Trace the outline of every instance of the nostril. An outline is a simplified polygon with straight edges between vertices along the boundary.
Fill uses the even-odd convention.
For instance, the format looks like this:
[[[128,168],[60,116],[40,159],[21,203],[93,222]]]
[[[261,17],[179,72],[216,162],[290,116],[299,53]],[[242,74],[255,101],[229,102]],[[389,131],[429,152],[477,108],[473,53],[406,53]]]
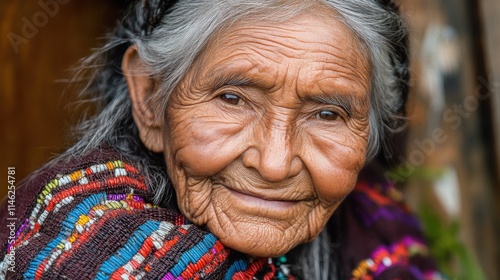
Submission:
[[[296,176],[302,171],[303,167],[303,163],[301,159],[297,156],[295,156],[292,160],[290,169],[288,177],[292,177]]]
[[[259,151],[255,148],[254,147],[247,149],[243,154],[243,158],[242,156],[243,161],[243,165],[247,168],[253,168],[257,169],[259,161]]]

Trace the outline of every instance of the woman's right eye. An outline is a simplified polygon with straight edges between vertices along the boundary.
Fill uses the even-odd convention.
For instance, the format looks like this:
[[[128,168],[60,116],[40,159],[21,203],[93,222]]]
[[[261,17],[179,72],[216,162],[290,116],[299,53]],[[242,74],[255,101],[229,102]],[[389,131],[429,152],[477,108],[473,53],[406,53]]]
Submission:
[[[241,102],[241,98],[238,96],[234,94],[229,93],[225,93],[220,95],[219,94],[219,98],[225,102],[232,105],[239,105]]]

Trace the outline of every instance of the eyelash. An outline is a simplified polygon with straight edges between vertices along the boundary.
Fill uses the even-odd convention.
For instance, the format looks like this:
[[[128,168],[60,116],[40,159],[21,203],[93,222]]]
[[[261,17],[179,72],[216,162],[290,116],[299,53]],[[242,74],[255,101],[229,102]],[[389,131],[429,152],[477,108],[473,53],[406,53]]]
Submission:
[[[319,110],[314,116],[314,118],[321,120],[328,121],[336,121],[341,117],[340,113],[337,112],[333,110]],[[322,113],[326,113],[330,115],[328,116],[332,116],[332,119],[328,119],[320,116]]]
[[[242,98],[237,95],[233,93],[223,93],[218,96],[223,102],[224,102],[234,106],[237,106],[240,105],[238,104],[243,102]]]

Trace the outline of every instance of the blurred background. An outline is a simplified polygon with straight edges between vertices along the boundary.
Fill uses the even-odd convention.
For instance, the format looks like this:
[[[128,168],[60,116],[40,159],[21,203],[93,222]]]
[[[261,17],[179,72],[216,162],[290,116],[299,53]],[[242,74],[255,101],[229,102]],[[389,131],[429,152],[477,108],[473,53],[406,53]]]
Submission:
[[[398,158],[402,163],[386,173],[386,177],[396,182],[401,189],[410,207],[420,218],[431,245],[432,253],[449,279],[500,279],[500,203],[500,27],[500,1],[496,0],[399,0],[411,33],[412,91],[408,106],[409,120],[405,154]],[[111,29],[127,1],[103,1],[93,0],[81,1],[61,0],[15,1],[0,1],[0,125],[2,133],[0,139],[0,198],[7,194],[7,175],[9,166],[15,168],[15,178],[17,183],[71,143],[68,134],[72,126],[80,119],[85,106],[79,106],[73,90],[65,82],[78,60],[90,54],[92,48],[99,46],[105,33]]]

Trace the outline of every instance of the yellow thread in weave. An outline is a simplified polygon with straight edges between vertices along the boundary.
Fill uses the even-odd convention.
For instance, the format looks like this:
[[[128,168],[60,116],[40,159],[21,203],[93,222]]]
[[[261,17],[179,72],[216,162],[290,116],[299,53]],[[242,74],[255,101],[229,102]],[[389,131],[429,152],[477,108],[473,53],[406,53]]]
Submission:
[[[79,220],[78,219],[77,223],[83,226],[85,224],[90,220],[88,216],[86,215],[82,215],[84,214],[80,215]]]
[[[108,162],[107,161],[106,166],[109,170],[113,170],[114,168],[113,163],[112,162]]]
[[[108,208],[102,205],[98,205],[96,206],[95,206],[91,209],[95,211],[101,210],[105,210]]]
[[[356,278],[360,278],[366,275],[367,273],[367,269],[369,266],[366,260],[364,260],[353,270],[352,275]]]
[[[76,181],[80,179],[81,177],[82,179],[82,173],[79,169],[78,171],[76,171],[69,175],[72,181]]]
[[[73,243],[77,238],[78,234],[74,233],[76,234],[71,235],[69,239],[67,240],[71,243]]]

